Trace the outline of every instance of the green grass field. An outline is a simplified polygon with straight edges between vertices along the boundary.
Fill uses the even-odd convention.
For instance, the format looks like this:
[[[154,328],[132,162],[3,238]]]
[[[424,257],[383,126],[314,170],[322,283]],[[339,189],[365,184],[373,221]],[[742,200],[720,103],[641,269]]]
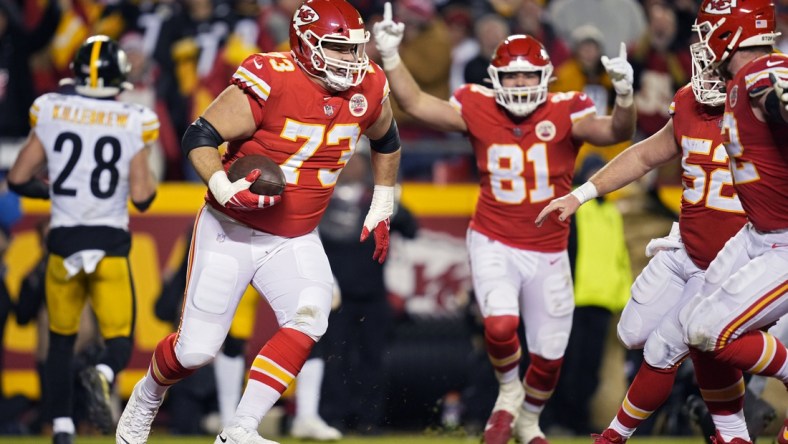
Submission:
[[[474,444],[479,443],[479,437],[432,436],[411,434],[409,435],[390,435],[378,437],[349,437],[342,439],[339,443],[358,444],[455,444],[459,443]],[[629,441],[634,444],[704,444],[703,438],[699,437],[660,438],[662,437],[646,438],[637,437]],[[208,436],[188,437],[158,437],[154,436],[149,440],[149,444],[213,444],[213,437]],[[0,444],[51,444],[51,439],[46,437],[0,437]],[[81,437],[76,440],[77,444],[115,444],[113,437]],[[591,444],[591,438],[559,438],[550,440],[550,444]],[[289,438],[281,438],[280,444],[300,444],[310,442]],[[772,442],[763,437],[763,443]]]

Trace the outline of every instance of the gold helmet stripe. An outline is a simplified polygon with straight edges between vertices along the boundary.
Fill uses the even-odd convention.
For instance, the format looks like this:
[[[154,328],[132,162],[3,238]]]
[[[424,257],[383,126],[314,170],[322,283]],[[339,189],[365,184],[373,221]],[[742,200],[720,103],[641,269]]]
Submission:
[[[90,87],[94,88],[98,87],[98,66],[97,62],[100,54],[101,44],[102,46],[103,40],[95,39],[93,43],[90,59]]]

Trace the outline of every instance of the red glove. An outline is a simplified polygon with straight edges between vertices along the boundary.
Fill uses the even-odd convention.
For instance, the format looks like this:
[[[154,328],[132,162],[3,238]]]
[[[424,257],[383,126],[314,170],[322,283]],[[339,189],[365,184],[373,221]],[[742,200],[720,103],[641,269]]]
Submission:
[[[373,260],[377,260],[381,264],[385,261],[389,244],[390,219],[388,217],[381,221],[375,226],[373,230],[376,247],[373,256]],[[363,242],[369,237],[370,232],[368,228],[364,226],[361,234],[360,241]]]
[[[376,248],[372,259],[377,261],[382,264],[386,260],[389,243],[390,217],[393,213],[394,187],[389,186],[375,185],[372,198],[370,209],[364,221],[360,241],[363,242],[369,237],[370,232],[374,233]]]
[[[261,173],[260,169],[254,169],[244,178],[231,183],[224,171],[218,171],[211,176],[208,185],[210,191],[216,200],[224,207],[240,210],[253,210],[272,206],[280,202],[282,197],[281,195],[269,196],[259,195],[249,191],[249,187],[258,179]]]

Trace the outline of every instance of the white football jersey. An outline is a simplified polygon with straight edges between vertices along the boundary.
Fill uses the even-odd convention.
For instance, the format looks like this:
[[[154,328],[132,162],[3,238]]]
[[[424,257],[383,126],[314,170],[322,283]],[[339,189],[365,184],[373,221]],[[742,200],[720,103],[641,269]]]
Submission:
[[[153,142],[158,138],[159,120],[153,111],[143,106],[80,96],[51,93],[37,98],[30,110],[31,125],[46,150],[52,208],[51,227],[105,226],[128,229],[128,206],[130,161],[145,145]]]

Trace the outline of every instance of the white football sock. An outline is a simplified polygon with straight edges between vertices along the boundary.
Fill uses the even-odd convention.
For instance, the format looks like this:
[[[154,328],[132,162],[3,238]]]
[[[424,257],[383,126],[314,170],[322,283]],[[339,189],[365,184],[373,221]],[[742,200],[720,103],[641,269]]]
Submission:
[[[734,438],[738,437],[751,442],[744,417],[743,409],[738,412],[731,415],[711,415],[715,426],[720,435],[726,442],[730,442]]]
[[[53,433],[62,433],[75,434],[75,425],[71,417],[58,417],[53,419]]]
[[[319,416],[319,404],[321,391],[321,387],[325,366],[322,358],[313,358],[306,361],[296,380],[295,396],[296,406],[296,417],[315,417]]]
[[[216,380],[218,404],[222,423],[225,427],[233,417],[237,406],[241,397],[243,382],[246,370],[245,361],[243,356],[229,357],[223,353],[219,353],[214,360],[214,371]]]
[[[281,396],[279,392],[273,388],[256,380],[249,379],[240,402],[236,410],[235,417],[231,422],[235,423],[242,420],[241,425],[248,429],[256,430],[263,417],[271,409]]]

